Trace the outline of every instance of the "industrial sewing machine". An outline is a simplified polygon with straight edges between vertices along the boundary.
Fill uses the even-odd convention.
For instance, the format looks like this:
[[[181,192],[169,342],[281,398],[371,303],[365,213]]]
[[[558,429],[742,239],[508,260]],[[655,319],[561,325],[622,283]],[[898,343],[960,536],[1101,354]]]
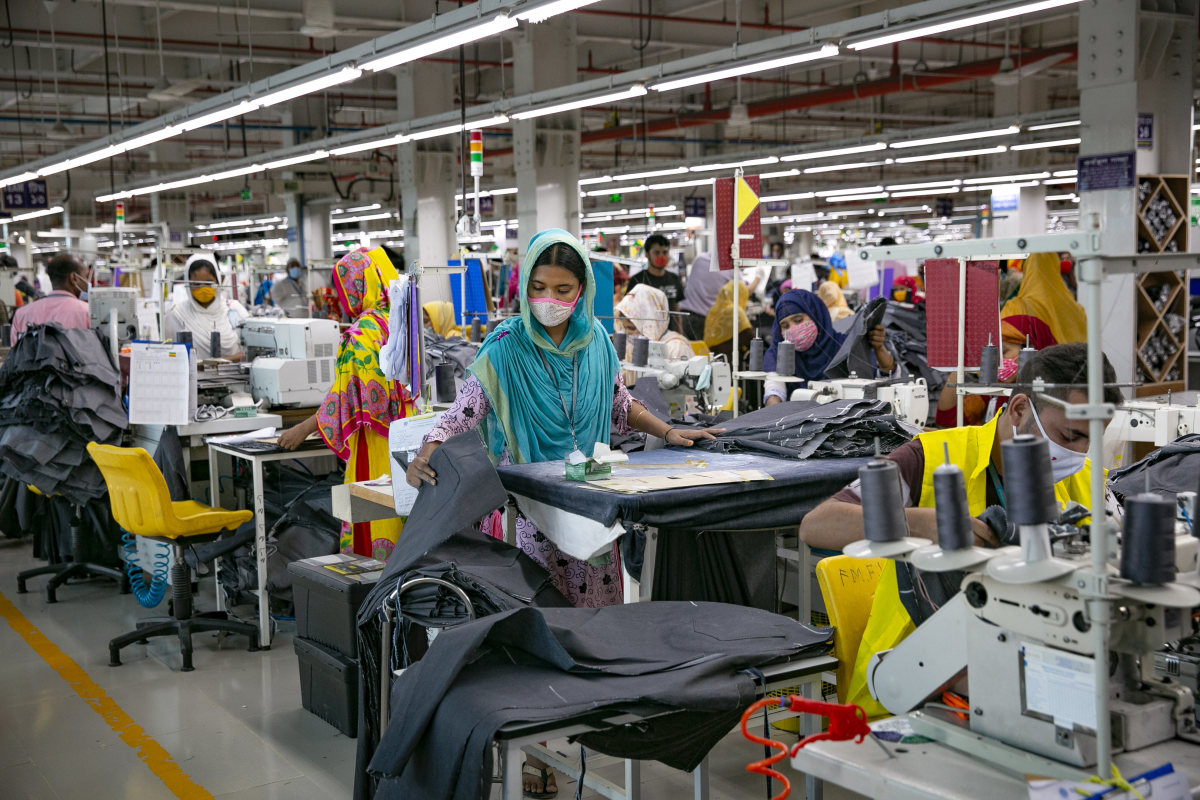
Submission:
[[[138,302],[141,292],[135,288],[93,286],[89,289],[87,301],[91,328],[100,328],[103,333],[108,334],[114,313],[117,324],[117,338],[121,344],[125,344],[138,336]]]
[[[647,366],[638,367],[628,363],[622,365],[622,370],[638,375],[657,378],[659,387],[670,407],[672,418],[682,418],[688,410],[688,399],[694,397],[697,408],[705,413],[714,413],[726,405],[730,396],[732,384],[732,374],[728,362],[714,359],[710,356],[695,356],[689,359],[668,360],[665,356],[665,346],[658,342],[650,342]]]
[[[1104,455],[1106,468],[1115,469],[1130,463],[1129,445],[1134,442],[1150,443],[1157,447],[1165,445],[1184,435],[1200,431],[1200,399],[1192,406],[1174,402],[1169,397],[1167,401],[1141,400],[1129,401],[1116,408],[1113,418],[1104,435]]]
[[[240,330],[240,337],[248,360],[252,360],[250,371],[250,389],[255,400],[265,400],[269,406],[294,405],[316,405],[321,402],[333,382],[334,366],[340,335],[337,323],[331,320],[256,317],[243,321]]]
[[[897,383],[884,380],[861,379],[853,375],[849,378],[825,381],[810,381],[806,388],[795,389],[790,396],[791,401],[815,401],[819,403],[826,403],[841,399],[877,399],[891,404],[895,416],[906,423],[922,428],[927,424],[929,411],[929,396],[927,384],[923,378]]]
[[[934,477],[939,544],[908,538],[905,517],[893,511],[901,499],[891,485],[898,473],[880,460],[861,470],[866,538],[845,548],[848,556],[892,558],[911,563],[923,572],[963,570],[962,589],[895,648],[872,655],[866,681],[871,694],[892,713],[914,712],[966,678],[970,707],[961,717],[923,711],[908,715],[916,732],[1018,771],[1075,779],[1097,764],[1097,698],[1106,696],[1113,752],[1134,751],[1176,738],[1200,743],[1197,703],[1200,648],[1192,617],[1200,603],[1199,544],[1190,525],[1198,508],[1190,492],[1173,501],[1147,494],[1127,499],[1120,554],[1106,553],[1106,593],[1102,610],[1085,596],[1092,555],[1083,532],[1062,524],[1052,490],[1046,441],[1029,436],[1003,443],[1009,521],[1017,526],[1021,546],[996,549],[974,548],[961,470],[949,464],[938,467]],[[1096,686],[1096,659],[1106,666],[1107,683]],[[1098,652],[1095,626],[1105,626],[1104,649]]]

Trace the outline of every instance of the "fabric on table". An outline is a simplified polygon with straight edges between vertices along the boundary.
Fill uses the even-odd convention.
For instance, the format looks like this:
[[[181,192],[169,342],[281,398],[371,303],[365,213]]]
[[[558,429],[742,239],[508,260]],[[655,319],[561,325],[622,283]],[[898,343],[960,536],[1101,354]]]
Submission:
[[[585,733],[578,741],[601,753],[658,760],[677,769],[692,770],[731,728],[755,695],[754,679],[743,670],[778,659],[826,652],[831,631],[814,629],[782,616],[726,604],[655,602],[594,609],[530,608],[504,612],[446,630],[435,639],[428,652],[396,681],[392,696],[393,719],[368,767],[381,778],[377,798],[432,797],[472,800],[486,798],[491,789],[492,745],[497,730],[506,724],[565,719],[588,710],[620,710],[635,705],[687,712],[668,729],[689,735],[665,735],[661,721],[653,720],[614,732]]]
[[[1087,341],[1086,314],[1069,290],[1062,278],[1059,257],[1053,253],[1035,253],[1026,258],[1022,266],[1022,277],[1018,295],[1003,306],[1000,313],[1001,318],[1012,316],[1033,316],[1044,322],[1057,343],[1061,344]]]
[[[876,437],[883,453],[888,453],[911,439],[917,431],[894,418],[889,403],[865,399],[843,399],[824,404],[812,402],[791,402],[776,404],[722,423],[726,431],[715,440],[697,444],[702,449],[726,452],[757,451],[787,458],[865,457],[874,454]]]
[[[563,459],[577,445],[584,454],[590,456],[596,442],[607,441],[609,411],[613,402],[612,390],[619,367],[618,357],[601,323],[594,316],[595,281],[586,252],[573,236],[556,228],[540,232],[530,241],[522,266],[520,293],[521,316],[504,321],[486,338],[470,370],[484,390],[491,407],[482,433],[496,464],[506,450],[515,463]],[[587,267],[583,292],[572,314],[562,343],[556,347],[529,309],[528,286],[534,265],[542,253],[554,247],[572,248]]]
[[[0,473],[34,486],[47,496],[61,494],[74,504],[82,505],[106,496],[106,484],[85,449],[87,443],[118,444],[128,421],[119,392],[120,376],[97,331],[88,329],[64,329],[54,323],[29,328],[9,353],[0,370]]]
[[[1126,498],[1145,492],[1147,473],[1150,481],[1150,492],[1169,497],[1183,491],[1197,492],[1200,487],[1200,434],[1194,433],[1180,437],[1173,442],[1155,450],[1139,461],[1108,474],[1108,487],[1123,504]]]
[[[770,611],[778,611],[776,531],[772,530],[750,532],[660,530],[658,534],[656,560],[652,590],[654,600],[702,601],[727,603]]]
[[[711,348],[733,340],[734,281],[727,281],[718,292],[717,297],[706,315],[704,330],[704,343]],[[747,287],[743,284],[737,292],[737,323],[739,332],[749,330],[752,326],[745,312],[748,305],[749,295]]]
[[[762,470],[774,480],[724,484],[717,491],[705,486],[657,491],[634,495],[600,491],[580,483],[565,480],[560,464],[547,463],[499,466],[497,470],[507,492],[565,508],[609,526],[619,519],[627,525],[637,523],[659,527],[693,530],[756,530],[797,525],[807,512],[852,481],[867,458],[811,459],[779,458],[755,452],[728,453],[671,447],[631,454],[631,464],[638,466],[671,465],[702,456],[707,470]]]
[[[814,293],[804,290],[792,290],[782,295],[776,304],[772,333],[772,343],[764,355],[764,369],[772,373],[776,367],[778,344],[784,339],[780,325],[782,319],[803,312],[818,326],[818,338],[808,350],[795,353],[795,376],[808,380],[819,380],[824,376],[827,367],[842,345],[844,337],[835,330],[828,310],[823,301]]]

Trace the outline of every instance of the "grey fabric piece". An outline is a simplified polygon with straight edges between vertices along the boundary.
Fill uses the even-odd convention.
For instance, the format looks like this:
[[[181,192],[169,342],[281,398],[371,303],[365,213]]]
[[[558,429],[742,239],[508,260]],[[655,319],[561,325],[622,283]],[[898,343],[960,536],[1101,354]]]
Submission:
[[[479,349],[479,345],[470,343],[460,337],[445,338],[425,329],[424,334],[425,359],[424,364],[425,382],[432,384],[434,369],[439,363],[448,362],[455,365],[455,375],[460,384],[466,379],[466,370],[472,364]]]
[[[862,307],[851,317],[841,321],[845,324],[837,329],[846,335],[842,345],[825,370],[825,377],[829,379],[848,378],[853,374],[859,378],[872,378],[876,376],[877,365],[873,350],[866,344],[865,337],[876,324],[882,324],[887,302],[882,298],[876,298]],[[904,363],[900,358],[897,349],[889,342],[884,345],[901,369],[901,375],[906,374]]]
[[[929,367],[927,360],[926,314],[924,304],[913,306],[889,301],[884,318],[884,324],[888,339],[889,349],[894,348],[909,374],[918,375],[926,380],[931,400],[930,420],[936,415],[936,399],[946,381],[946,374]]]
[[[155,463],[162,473],[166,482],[171,500],[176,502],[191,499],[187,478],[187,469],[180,440],[175,426],[166,426],[159,439],[157,448],[153,456]]]
[[[727,452],[758,451],[786,458],[841,458],[869,456],[875,454],[875,439],[879,439],[880,451],[886,454],[910,440],[916,432],[895,418],[888,404],[877,400],[858,399],[854,400],[839,400],[824,404],[812,402],[788,402],[776,404],[722,423],[726,431],[714,441],[698,444],[699,448]]]
[[[689,731],[683,736],[664,735],[659,721],[579,737],[580,744],[603,753],[657,760],[680,770],[691,770],[734,725],[754,696],[754,679],[742,670],[782,659],[826,652],[831,631],[810,628],[780,615],[725,604],[656,602],[587,609],[524,609],[498,614],[445,631],[434,641],[426,656],[398,677],[392,695],[393,720],[369,765],[371,772],[382,776],[377,798],[445,798],[479,800],[488,797],[492,772],[491,745],[497,730],[507,724],[559,720],[587,711],[643,707],[690,712],[674,717],[670,732]]]
[[[1145,492],[1147,473],[1150,477],[1150,492],[1169,497],[1184,491],[1197,492],[1200,488],[1200,434],[1188,434],[1151,453],[1140,461],[1118,470],[1109,473],[1107,484],[1122,504],[1127,497]]]
[[[106,490],[103,479],[84,449],[89,441],[115,445],[127,423],[125,411],[119,394],[120,376],[96,330],[64,329],[53,323],[30,328],[14,347],[0,369],[0,472],[16,480],[33,485],[47,495],[60,494],[78,505],[104,497]]]

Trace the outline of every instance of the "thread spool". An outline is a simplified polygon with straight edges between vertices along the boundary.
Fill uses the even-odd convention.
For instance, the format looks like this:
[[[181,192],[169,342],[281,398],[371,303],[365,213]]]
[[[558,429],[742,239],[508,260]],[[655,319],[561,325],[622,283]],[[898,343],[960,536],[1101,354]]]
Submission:
[[[473,342],[479,342],[482,337],[482,325],[478,316],[473,318],[470,333],[472,343]]]
[[[454,363],[444,362],[436,365],[434,369],[435,390],[438,403],[447,403],[453,401],[457,393]]]
[[[908,537],[908,531],[898,466],[893,461],[885,459],[875,459],[859,469],[860,494],[862,502],[864,533],[866,539],[873,542],[895,542]]]
[[[1153,494],[1141,494],[1126,500],[1123,534],[1121,548],[1121,577],[1139,584],[1161,585],[1172,581],[1175,574],[1175,503]]]
[[[633,339],[632,356],[632,362],[634,366],[643,367],[647,366],[649,355],[649,341],[647,337],[639,335]]]
[[[620,360],[624,360],[628,357],[627,348],[627,334],[623,331],[618,331],[613,334],[613,345]]]
[[[775,371],[778,376],[795,376],[795,355],[794,346],[789,342],[784,341],[779,343],[777,350],[776,368]]]
[[[1038,351],[1030,346],[1028,336],[1026,336],[1026,346],[1020,350],[1018,356],[1018,370],[1022,369]]]
[[[1029,435],[1019,435],[1001,445],[1004,472],[1008,519],[1016,525],[1039,525],[1051,523],[1057,517],[1057,503],[1054,493],[1049,447],[1047,440]]]
[[[933,485],[935,497],[935,514],[939,546],[946,551],[957,551],[971,548],[974,541],[965,487],[965,480],[962,470],[949,462],[947,451],[947,461],[935,469],[933,477]]]
[[[493,332],[499,323],[498,319],[493,318],[489,320],[485,329],[485,337]]]
[[[222,358],[221,337],[221,333],[215,330],[210,332],[210,357],[215,359],[216,358]]]
[[[999,356],[999,351],[997,347],[992,344],[990,334],[989,336],[989,343],[982,348],[980,356],[979,378],[981,384],[988,385],[993,385],[998,383]]]
[[[762,371],[765,347],[765,344],[761,337],[756,337],[750,341],[749,360],[748,370],[754,372]]]
[[[187,330],[181,330],[176,333],[175,342],[181,344],[191,347],[193,343],[193,335],[191,331]]]

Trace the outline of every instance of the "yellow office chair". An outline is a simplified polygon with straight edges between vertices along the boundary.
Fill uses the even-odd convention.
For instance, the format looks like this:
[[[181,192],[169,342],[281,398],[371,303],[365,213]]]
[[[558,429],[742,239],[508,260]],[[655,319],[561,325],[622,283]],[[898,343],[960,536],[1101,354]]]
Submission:
[[[835,672],[838,701],[844,704],[860,644],[871,608],[877,584],[889,562],[885,559],[859,559],[844,555],[825,557],[815,567],[818,583],[830,623],[834,628],[834,654],[839,661]]]
[[[114,638],[109,642],[110,666],[120,666],[120,650],[131,643],[142,642],[153,636],[178,635],[180,642],[184,672],[193,670],[191,634],[209,631],[224,631],[246,635],[250,641],[249,651],[256,651],[259,633],[256,625],[229,619],[224,612],[193,614],[193,597],[191,589],[191,571],[184,559],[184,541],[211,541],[227,530],[233,530],[253,517],[251,511],[227,511],[210,507],[194,501],[171,501],[165,480],[150,455],[143,448],[126,448],[90,443],[86,448],[107,482],[113,516],[118,524],[131,534],[171,544],[174,552],[171,576],[173,610],[171,617],[153,617],[139,620],[135,631]]]

